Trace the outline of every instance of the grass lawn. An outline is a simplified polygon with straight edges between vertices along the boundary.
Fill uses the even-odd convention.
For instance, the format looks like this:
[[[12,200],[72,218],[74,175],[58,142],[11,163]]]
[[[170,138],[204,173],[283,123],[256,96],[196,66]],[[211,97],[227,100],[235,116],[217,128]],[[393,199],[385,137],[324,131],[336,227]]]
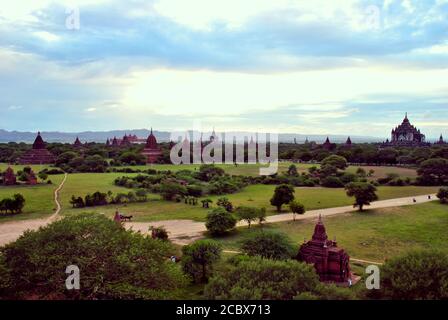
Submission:
[[[339,246],[344,248],[352,258],[376,261],[380,262],[409,250],[429,248],[442,250],[448,254],[448,231],[448,206],[435,202],[411,206],[371,210],[361,213],[353,213],[326,218],[324,221],[329,239],[336,237]],[[305,239],[309,240],[312,235],[316,221],[312,220],[302,220],[294,222],[287,222],[265,225],[262,229],[277,231],[286,233],[294,244],[298,247]],[[261,231],[259,226],[250,229],[246,227],[240,228],[230,235],[216,239],[223,244],[225,249],[237,251],[240,247],[240,242],[255,232]]]
[[[81,196],[97,191],[106,192],[110,190],[115,193],[132,191],[130,189],[114,186],[113,181],[118,177],[125,175],[134,175],[136,174],[109,173],[105,174],[70,174],[61,193],[61,198],[63,207],[62,214],[69,214],[84,211],[104,213],[112,217],[117,208],[126,215],[134,215],[134,221],[149,221],[183,219],[188,219],[198,221],[204,221],[208,211],[199,205],[195,206],[161,200],[159,195],[153,194],[149,196],[150,201],[146,203],[136,203],[118,206],[114,205],[81,209],[72,209],[69,202],[72,195]],[[296,188],[296,197],[306,206],[307,210],[350,205],[354,201],[347,197],[343,189],[313,188]],[[226,195],[235,206],[242,205],[260,207],[266,207],[269,215],[276,214],[275,208],[270,205],[269,201],[276,186],[266,185],[252,185],[235,194]],[[386,199],[434,193],[439,188],[427,187],[411,187],[380,187],[378,193],[381,199]],[[212,196],[211,198],[215,203],[220,196]]]
[[[49,185],[45,183],[34,186],[29,186],[23,185],[19,186],[7,187],[0,186],[0,199],[13,196],[14,194],[19,193],[23,195],[26,201],[24,209],[22,214],[11,216],[0,216],[0,223],[13,220],[40,218],[53,213],[55,206],[53,199],[54,190],[57,188],[63,179],[63,175],[55,175],[53,176],[49,176],[49,179],[52,180],[53,184]]]

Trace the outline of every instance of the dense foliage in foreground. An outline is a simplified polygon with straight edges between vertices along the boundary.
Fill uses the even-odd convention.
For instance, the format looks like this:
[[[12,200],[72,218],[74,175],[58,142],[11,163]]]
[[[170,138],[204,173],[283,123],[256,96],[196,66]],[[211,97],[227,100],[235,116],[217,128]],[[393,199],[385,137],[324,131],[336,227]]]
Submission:
[[[178,297],[179,290],[187,283],[179,267],[168,258],[174,253],[174,249],[169,242],[151,239],[135,232],[127,231],[120,225],[99,214],[80,214],[53,223],[37,231],[27,232],[16,241],[2,248],[0,252],[0,297],[11,299],[168,299]],[[79,266],[81,282],[80,290],[67,291],[65,287],[65,282],[68,275],[64,272],[69,265]]]

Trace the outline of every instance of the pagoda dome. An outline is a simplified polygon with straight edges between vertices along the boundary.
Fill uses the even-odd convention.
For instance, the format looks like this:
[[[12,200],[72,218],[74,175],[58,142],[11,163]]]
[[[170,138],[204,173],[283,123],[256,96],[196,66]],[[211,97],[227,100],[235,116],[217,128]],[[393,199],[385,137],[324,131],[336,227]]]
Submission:
[[[45,149],[46,147],[45,143],[42,138],[40,132],[38,132],[38,134],[33,144],[33,148],[34,150]]]
[[[147,138],[146,147],[148,149],[157,149],[157,141],[155,136],[154,136],[152,128],[151,127],[151,131],[149,137]]]

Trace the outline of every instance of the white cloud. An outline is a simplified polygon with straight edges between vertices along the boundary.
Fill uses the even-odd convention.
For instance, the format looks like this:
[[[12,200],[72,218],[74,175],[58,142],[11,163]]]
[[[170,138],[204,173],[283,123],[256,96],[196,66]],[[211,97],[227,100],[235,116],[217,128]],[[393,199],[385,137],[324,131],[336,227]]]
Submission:
[[[48,42],[52,42],[60,40],[60,37],[52,33],[44,31],[39,31],[32,33],[37,37]]]

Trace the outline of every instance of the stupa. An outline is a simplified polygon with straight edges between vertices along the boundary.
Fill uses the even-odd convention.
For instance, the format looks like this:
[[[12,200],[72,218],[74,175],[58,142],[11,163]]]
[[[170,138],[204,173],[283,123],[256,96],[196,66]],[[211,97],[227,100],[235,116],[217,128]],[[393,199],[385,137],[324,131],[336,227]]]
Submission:
[[[162,153],[160,149],[157,144],[157,141],[153,133],[152,127],[151,130],[149,137],[147,139],[146,145],[144,149],[141,154],[145,156],[146,157],[146,161],[148,164],[152,164],[157,162]]]
[[[39,131],[38,134],[33,144],[32,149],[28,151],[19,159],[19,163],[23,165],[36,164],[51,164],[55,162],[55,157],[46,149],[46,144],[42,138]]]

